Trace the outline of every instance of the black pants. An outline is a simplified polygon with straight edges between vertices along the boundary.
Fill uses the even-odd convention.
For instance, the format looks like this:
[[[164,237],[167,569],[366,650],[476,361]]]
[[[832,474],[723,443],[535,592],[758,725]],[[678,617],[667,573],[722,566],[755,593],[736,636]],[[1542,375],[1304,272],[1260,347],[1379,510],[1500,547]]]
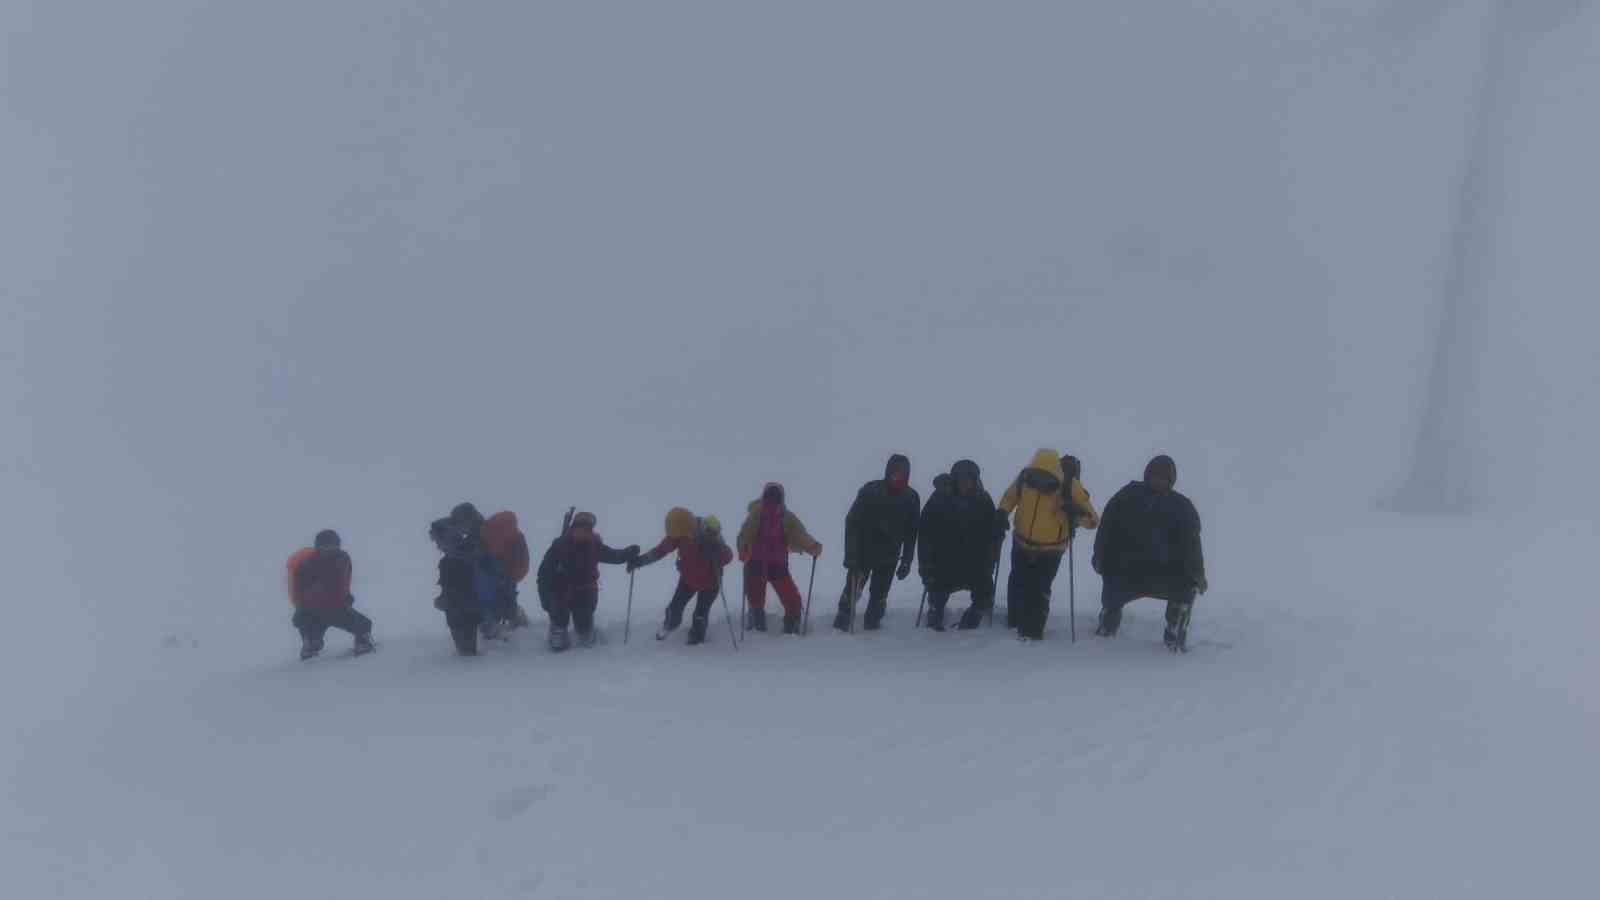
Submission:
[[[864,618],[870,621],[881,620],[886,610],[886,603],[895,575],[897,563],[892,561],[887,564],[870,568],[851,570],[848,577],[850,587],[865,585],[869,597]],[[845,594],[841,597],[838,610],[841,615],[850,614],[852,602],[859,600],[859,596],[851,598],[848,587]]]
[[[449,605],[444,609],[447,626],[458,651],[465,654],[476,654],[478,629],[482,621],[482,614],[477,610],[468,608],[464,605]]]
[[[328,628],[337,628],[358,636],[365,636],[370,634],[373,624],[369,618],[354,610],[352,605],[343,608],[333,609],[303,609],[295,611],[292,621],[294,626],[304,638],[322,640]]]
[[[540,590],[541,607],[549,614],[551,625],[564,629],[570,624],[574,625],[579,633],[586,634],[594,629],[594,616],[598,601],[598,587],[585,587],[563,590]]]
[[[692,588],[680,581],[676,590],[669,604],[669,608],[674,611],[676,617],[680,618],[690,599],[695,597],[696,603],[694,614],[695,618],[703,618],[708,617],[718,595],[718,591],[714,588],[697,592]]]
[[[951,595],[963,591],[970,591],[972,599],[972,609],[980,613],[991,610],[994,602],[995,585],[988,572],[980,572],[946,581],[942,579],[926,582],[929,608],[935,610],[944,610]]]
[[[1182,576],[1158,575],[1106,575],[1103,580],[1101,625],[1113,632],[1120,626],[1123,607],[1134,600],[1142,598],[1167,600],[1166,619],[1167,625],[1176,627],[1190,610],[1195,600],[1196,590],[1192,581]]]
[[[1012,567],[1008,584],[1009,621],[1021,637],[1041,639],[1048,619],[1053,584],[1062,562],[1062,553],[1036,553],[1013,546],[1011,563]]]

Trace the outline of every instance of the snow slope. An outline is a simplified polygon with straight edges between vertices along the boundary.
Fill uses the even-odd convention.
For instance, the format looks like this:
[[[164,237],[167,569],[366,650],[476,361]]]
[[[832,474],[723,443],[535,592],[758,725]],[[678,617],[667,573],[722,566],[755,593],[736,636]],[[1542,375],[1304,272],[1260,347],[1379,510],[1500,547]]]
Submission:
[[[1,661],[0,889],[8,896],[799,896],[1582,896],[1595,724],[1588,552],[1594,545],[1597,357],[1588,222],[1598,197],[1600,16],[1590,3],[1398,0],[1023,3],[565,4],[162,0],[148,3],[12,3],[1,8],[0,390],[10,641]],[[1186,659],[1160,652],[1157,606],[1140,607],[1116,644],[1047,642],[912,633],[913,585],[897,585],[889,633],[688,649],[647,640],[553,660],[526,641],[475,662],[452,659],[433,609],[427,522],[461,499],[518,510],[538,546],[570,503],[593,508],[612,543],[650,543],[675,503],[730,519],[773,477],[829,549],[816,577],[819,606],[837,594],[843,511],[891,450],[911,452],[917,486],[967,455],[999,486],[1042,444],[1075,451],[1100,502],[1159,451],[1171,452],[1205,518],[1212,579]],[[383,647],[377,657],[298,664],[281,590],[282,558],[329,524],[343,531]],[[1443,293],[1487,45],[1505,52],[1479,203],[1489,225],[1466,326],[1441,331]],[[1452,410],[1448,438],[1424,448],[1472,483],[1470,518],[1398,517],[1373,511],[1407,476],[1424,412],[1438,401]],[[640,573],[634,624],[645,635],[671,585],[668,565]],[[1442,346],[1471,374],[1433,397],[1426,373]],[[612,572],[602,600],[614,639],[626,592]],[[1091,617],[1099,583],[1079,560],[1080,626]]]
[[[1518,548],[1498,528],[1378,519],[1256,542],[1251,563],[1220,561],[1217,590],[1197,613],[1194,651],[1177,659],[1160,648],[1160,605],[1136,605],[1118,640],[1069,642],[1060,616],[1046,643],[1021,647],[998,631],[939,636],[910,629],[916,596],[899,586],[885,632],[870,636],[754,637],[735,653],[722,626],[701,650],[650,639],[667,584],[640,585],[632,644],[620,645],[621,578],[607,578],[608,645],[554,659],[525,637],[476,661],[450,657],[442,628],[429,621],[383,622],[388,640],[374,657],[295,662],[289,637],[271,632],[167,652],[154,672],[97,706],[31,735],[15,780],[7,878],[17,896],[598,897],[1113,897],[1586,896],[1588,823],[1600,789],[1587,773],[1597,738],[1590,639],[1600,614],[1549,588],[1599,538],[1592,524],[1554,529]]]

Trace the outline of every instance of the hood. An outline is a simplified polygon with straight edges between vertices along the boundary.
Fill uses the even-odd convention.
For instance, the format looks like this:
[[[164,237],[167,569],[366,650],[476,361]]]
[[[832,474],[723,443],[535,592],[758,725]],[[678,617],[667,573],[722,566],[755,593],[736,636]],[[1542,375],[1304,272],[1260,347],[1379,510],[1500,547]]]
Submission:
[[[766,501],[770,498],[774,500],[777,505],[781,506],[785,505],[786,500],[784,487],[781,483],[773,482],[769,482],[764,486],[761,499],[756,502],[760,503]]]
[[[1177,468],[1175,462],[1169,455],[1158,455],[1151,460],[1145,468],[1144,481],[1148,482],[1152,476],[1159,471],[1163,471],[1175,489],[1177,482]]]
[[[973,460],[963,459],[954,464],[950,472],[951,483],[952,489],[961,477],[970,477],[981,487],[981,469]]]
[[[665,525],[665,533],[670,538],[686,538],[692,536],[696,528],[696,520],[691,511],[682,507],[674,507],[666,514]]]
[[[1034,455],[1027,468],[1041,471],[1052,476],[1059,482],[1064,480],[1064,473],[1060,456],[1056,451],[1049,449],[1040,449]]]
[[[906,473],[908,482],[910,477],[910,461],[908,457],[902,454],[897,453],[890,456],[885,464],[884,477],[887,481],[891,476],[893,471],[897,468],[903,469]]]
[[[955,485],[953,476],[948,473],[941,473],[933,478],[933,485],[935,492],[949,492],[954,490]]]

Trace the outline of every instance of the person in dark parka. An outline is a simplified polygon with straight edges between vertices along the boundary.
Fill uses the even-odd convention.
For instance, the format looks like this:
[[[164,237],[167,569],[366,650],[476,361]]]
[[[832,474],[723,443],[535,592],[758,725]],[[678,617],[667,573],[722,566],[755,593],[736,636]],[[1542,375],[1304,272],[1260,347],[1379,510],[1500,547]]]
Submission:
[[[1113,637],[1120,626],[1123,607],[1138,597],[1167,600],[1165,642],[1174,652],[1185,649],[1189,622],[1195,597],[1208,591],[1201,540],[1201,522],[1197,511],[1190,499],[1175,490],[1177,475],[1175,462],[1168,456],[1156,456],[1146,467],[1143,480],[1130,483],[1113,496],[1104,511],[1094,547],[1093,567],[1103,578],[1102,610],[1096,635]]]
[[[860,489],[846,517],[844,564],[848,574],[849,583],[833,624],[837,630],[848,630],[862,588],[871,585],[863,622],[865,630],[878,630],[886,610],[886,602],[893,578],[904,580],[910,573],[916,550],[921,504],[919,493],[910,486],[910,461],[905,455],[895,454],[886,463],[884,479],[869,482]]]
[[[978,466],[970,460],[962,460],[954,465],[949,475],[935,479],[935,490],[922,513],[919,528],[918,566],[928,594],[928,627],[938,631],[945,630],[945,611],[950,595],[961,590],[971,591],[972,603],[960,618],[959,627],[964,630],[976,629],[993,606],[995,590],[992,574],[1001,536],[996,529],[996,508],[992,497],[983,487]]]
[[[541,604],[550,617],[548,644],[552,650],[559,652],[569,648],[568,624],[576,625],[579,644],[590,647],[595,641],[594,618],[599,592],[599,563],[621,565],[636,561],[642,553],[636,544],[620,550],[608,546],[595,531],[596,519],[592,513],[579,512],[572,520],[566,533],[552,542],[538,569],[536,578]]]

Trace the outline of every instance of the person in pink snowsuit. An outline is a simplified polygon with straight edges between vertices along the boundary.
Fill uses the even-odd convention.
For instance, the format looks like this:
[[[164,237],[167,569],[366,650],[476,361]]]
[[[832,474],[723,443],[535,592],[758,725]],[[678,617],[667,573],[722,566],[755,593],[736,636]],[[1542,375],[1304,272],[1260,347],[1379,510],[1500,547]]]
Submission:
[[[737,539],[739,556],[744,565],[745,591],[752,627],[759,631],[767,631],[764,604],[768,584],[775,589],[784,608],[783,630],[785,634],[798,634],[803,606],[800,593],[789,571],[788,557],[792,553],[806,553],[815,558],[820,556],[823,546],[810,536],[798,518],[786,509],[784,489],[781,484],[770,483],[764,488],[762,498],[752,503]]]

